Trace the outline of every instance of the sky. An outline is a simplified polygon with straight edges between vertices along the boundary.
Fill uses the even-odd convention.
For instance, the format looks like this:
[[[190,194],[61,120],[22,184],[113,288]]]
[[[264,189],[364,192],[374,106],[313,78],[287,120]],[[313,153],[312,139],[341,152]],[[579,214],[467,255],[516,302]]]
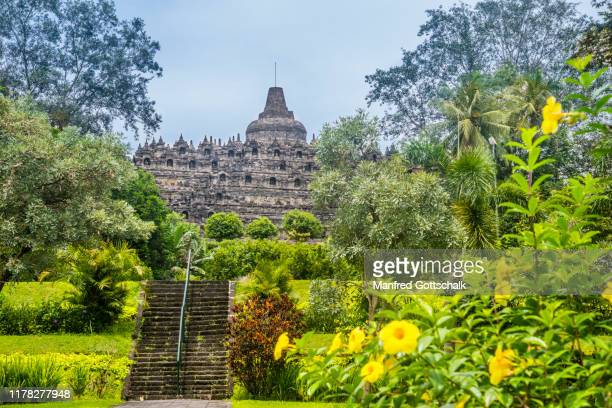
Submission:
[[[413,49],[421,42],[417,34],[421,24],[425,23],[427,9],[450,5],[457,0],[205,0],[116,0],[117,14],[123,19],[141,17],[151,38],[159,42],[162,47],[156,59],[164,70],[162,77],[154,79],[149,86],[150,94],[163,121],[156,137],[162,136],[165,142],[172,142],[182,134],[188,140],[199,141],[206,135],[225,140],[239,133],[243,136],[247,126],[263,109],[268,88],[274,85],[274,63],[277,62],[277,85],[283,87],[288,107],[305,126],[309,134],[318,134],[323,124],[353,113],[358,108],[367,107],[365,98],[369,91],[364,77],[378,69],[401,64],[401,48]],[[593,15],[589,1],[583,0],[578,7],[583,12]],[[374,106],[369,109],[374,115],[382,115],[382,107]],[[464,1],[470,5],[476,1]]]

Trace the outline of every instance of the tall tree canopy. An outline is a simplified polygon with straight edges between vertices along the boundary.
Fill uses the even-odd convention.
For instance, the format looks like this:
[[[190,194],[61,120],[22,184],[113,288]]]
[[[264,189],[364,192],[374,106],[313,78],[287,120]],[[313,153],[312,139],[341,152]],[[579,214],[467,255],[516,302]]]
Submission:
[[[512,64],[522,73],[539,69],[551,78],[559,78],[564,62],[573,52],[572,45],[587,25],[588,19],[576,11],[576,4],[563,0],[482,0],[472,7],[462,3],[446,9],[442,7],[427,11],[428,21],[420,27],[419,36],[423,37],[423,42],[413,50],[404,50],[402,64],[385,70],[380,69],[365,78],[371,87],[368,97],[368,103],[380,103],[388,107],[384,121],[386,134],[397,136],[413,135],[427,124],[440,119],[440,113],[430,104],[439,94],[440,90],[457,84],[459,79],[470,73],[479,72],[491,73],[504,64]]]
[[[150,133],[158,128],[161,119],[154,109],[154,102],[148,96],[148,84],[153,78],[161,76],[162,70],[155,60],[155,56],[160,47],[145,31],[143,20],[136,18],[128,21],[118,19],[112,0],[2,0],[0,10],[0,85],[14,95],[30,95],[48,114],[53,125],[62,128],[68,125],[80,126],[85,132],[101,133],[111,129],[114,120],[120,119],[126,128],[138,134],[139,127]]]
[[[44,261],[46,254],[52,256],[56,250],[70,244],[86,244],[101,240],[135,240],[147,239],[154,228],[154,223],[141,221],[131,206],[124,201],[112,199],[112,190],[118,187],[135,169],[126,158],[126,148],[116,137],[83,135],[72,126],[61,131],[51,128],[45,115],[33,111],[29,105],[22,106],[0,96],[0,288],[8,278],[28,271],[41,272],[40,263]]]
[[[356,115],[341,117],[332,124],[324,123],[315,147],[317,162],[322,168],[331,169],[349,170],[357,166],[360,161],[367,159],[375,159],[379,151],[380,132],[378,118],[370,117],[365,110],[357,110]]]

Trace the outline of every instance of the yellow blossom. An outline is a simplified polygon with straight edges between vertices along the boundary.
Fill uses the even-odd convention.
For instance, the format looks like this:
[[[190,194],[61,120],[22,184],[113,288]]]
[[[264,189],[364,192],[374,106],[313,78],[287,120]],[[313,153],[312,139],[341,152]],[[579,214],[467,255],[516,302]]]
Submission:
[[[489,367],[490,381],[492,385],[497,385],[506,377],[512,375],[513,371],[514,364],[512,360],[515,356],[513,350],[509,349],[504,351],[500,347],[496,351],[495,355],[489,362]]]
[[[454,405],[454,408],[464,408],[465,405],[470,398],[470,396],[469,395],[465,395],[463,398]]]
[[[543,107],[542,112],[543,120],[541,128],[544,134],[548,134],[555,133],[558,129],[558,122],[567,114],[562,111],[562,107],[560,103],[551,95],[547,100],[547,104]]]
[[[384,368],[383,364],[379,361],[372,360],[368,362],[365,366],[362,367],[361,371],[361,375],[364,380],[370,383],[374,383],[382,376],[384,372]]]
[[[361,328],[356,328],[351,331],[349,336],[348,347],[348,351],[352,353],[359,352],[362,350],[362,344],[365,338],[365,334]]]
[[[415,350],[417,346],[417,341],[420,334],[418,327],[413,324],[403,320],[401,321],[393,321],[386,325],[380,332],[379,337],[383,344],[383,347],[386,353],[391,354],[395,354],[399,352],[409,353]]]
[[[428,402],[431,401],[431,398],[428,392],[427,391],[423,393],[421,397],[421,400]]]
[[[607,286],[605,290],[603,291],[602,296],[606,299],[611,303],[612,303],[612,281],[611,281],[607,283]]]
[[[337,333],[334,338],[329,348],[328,352],[331,353],[343,347],[342,335],[341,333]]]
[[[285,331],[279,337],[275,346],[274,353],[274,358],[275,360],[279,360],[282,356],[283,351],[289,348],[290,347],[290,343],[288,335]]]
[[[317,355],[313,357],[313,361],[318,362],[322,361],[323,359],[323,357],[319,355]]]

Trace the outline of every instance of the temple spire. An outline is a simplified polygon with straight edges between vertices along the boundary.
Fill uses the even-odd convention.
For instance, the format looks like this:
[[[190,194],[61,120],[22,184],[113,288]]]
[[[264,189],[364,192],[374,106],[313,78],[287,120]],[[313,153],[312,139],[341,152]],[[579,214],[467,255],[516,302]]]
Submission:
[[[270,87],[268,93],[266,103],[264,110],[259,116],[260,119],[267,118],[287,118],[294,119],[293,112],[288,110],[285,99],[283,89],[280,87]]]

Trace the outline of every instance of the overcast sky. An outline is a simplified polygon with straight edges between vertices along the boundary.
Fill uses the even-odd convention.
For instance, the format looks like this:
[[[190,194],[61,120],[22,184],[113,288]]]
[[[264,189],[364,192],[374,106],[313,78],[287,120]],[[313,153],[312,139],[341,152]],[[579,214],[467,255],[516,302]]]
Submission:
[[[357,107],[366,107],[365,99],[368,89],[363,77],[379,68],[385,68],[401,63],[401,48],[412,49],[420,42],[417,31],[426,18],[424,10],[457,2],[438,0],[239,0],[172,0],[115,0],[120,18],[142,17],[145,21],[147,32],[162,45],[157,59],[163,68],[163,76],[150,82],[150,93],[163,120],[159,133],[168,142],[174,141],[181,132],[187,140],[199,141],[205,134],[225,140],[232,135],[244,134],[246,127],[263,109],[268,87],[274,86],[274,61],[278,63],[277,85],[284,88],[288,106],[305,126],[309,134],[319,133],[323,123],[334,121],[338,116],[351,114]],[[583,0],[579,7],[581,11],[592,14],[589,1]],[[372,108],[373,113],[380,113],[382,109]]]

